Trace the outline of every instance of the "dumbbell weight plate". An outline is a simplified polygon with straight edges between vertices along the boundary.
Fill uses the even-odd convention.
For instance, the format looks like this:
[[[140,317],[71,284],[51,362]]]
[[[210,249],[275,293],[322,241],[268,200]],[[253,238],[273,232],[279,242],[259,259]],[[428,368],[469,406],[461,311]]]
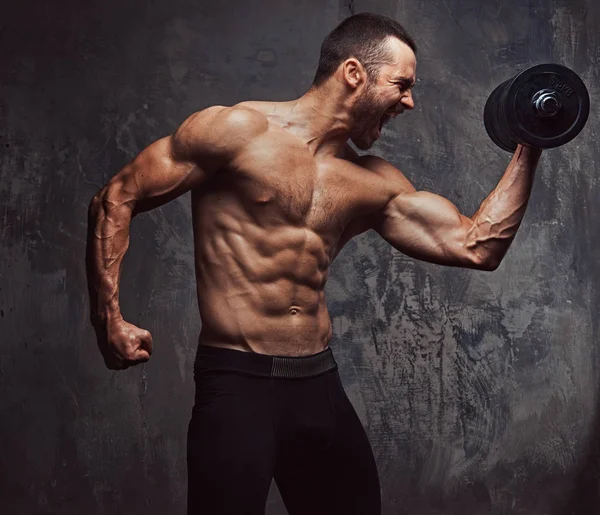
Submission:
[[[512,138],[506,127],[506,120],[504,116],[504,99],[507,87],[512,80],[511,79],[503,83],[493,90],[485,104],[484,113],[484,122],[485,128],[490,138],[494,143],[505,151],[512,152],[516,150],[517,144]]]
[[[589,113],[589,95],[584,83],[575,72],[564,66],[556,64],[541,64],[530,68],[518,74],[506,88],[504,98],[499,108],[502,109],[511,139],[532,146],[542,148],[552,148],[565,144],[579,134],[586,123]],[[561,104],[555,115],[541,117],[534,106],[534,96],[541,90],[551,90]]]

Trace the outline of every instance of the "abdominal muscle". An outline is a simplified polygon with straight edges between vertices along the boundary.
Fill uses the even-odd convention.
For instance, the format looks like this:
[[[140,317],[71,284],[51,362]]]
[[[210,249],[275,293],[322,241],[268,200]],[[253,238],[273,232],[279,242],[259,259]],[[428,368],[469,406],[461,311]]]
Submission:
[[[195,258],[198,300],[202,326],[199,344],[279,356],[299,356],[315,354],[327,348],[332,334],[331,322],[327,309],[324,290],[330,259],[323,239],[315,232],[307,227],[282,223],[271,217],[263,217],[262,223],[254,217],[249,217],[242,207],[229,204],[207,210],[198,207],[194,216]]]

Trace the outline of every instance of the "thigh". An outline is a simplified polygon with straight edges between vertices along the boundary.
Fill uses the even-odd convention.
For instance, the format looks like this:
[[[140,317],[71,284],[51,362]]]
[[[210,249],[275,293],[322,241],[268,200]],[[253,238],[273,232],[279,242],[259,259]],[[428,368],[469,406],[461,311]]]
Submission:
[[[266,502],[273,475],[274,461],[274,438],[269,397],[269,379],[259,378],[230,373],[205,373],[196,378],[196,400],[188,430],[188,515],[223,514],[264,515]]]
[[[299,441],[279,455],[275,473],[275,478],[283,500],[290,515],[379,515],[381,511],[380,486],[378,472],[370,443],[361,422],[343,388],[337,371],[328,374],[327,385],[333,423],[332,437],[327,446],[306,445]]]

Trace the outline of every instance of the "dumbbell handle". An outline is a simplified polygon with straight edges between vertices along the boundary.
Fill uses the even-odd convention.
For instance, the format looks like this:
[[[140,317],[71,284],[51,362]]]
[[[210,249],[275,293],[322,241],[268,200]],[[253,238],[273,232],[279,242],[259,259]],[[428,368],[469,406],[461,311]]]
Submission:
[[[538,116],[546,118],[556,115],[560,110],[562,106],[558,94],[553,89],[542,89],[535,94],[532,99],[532,105]]]

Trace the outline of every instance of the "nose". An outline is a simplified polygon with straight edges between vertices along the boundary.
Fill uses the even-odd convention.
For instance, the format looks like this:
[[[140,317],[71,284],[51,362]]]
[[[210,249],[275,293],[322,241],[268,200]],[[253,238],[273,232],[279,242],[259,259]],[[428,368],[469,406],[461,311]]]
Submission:
[[[415,105],[414,100],[412,96],[412,92],[408,91],[405,96],[401,99],[401,102],[406,109],[413,109]]]

